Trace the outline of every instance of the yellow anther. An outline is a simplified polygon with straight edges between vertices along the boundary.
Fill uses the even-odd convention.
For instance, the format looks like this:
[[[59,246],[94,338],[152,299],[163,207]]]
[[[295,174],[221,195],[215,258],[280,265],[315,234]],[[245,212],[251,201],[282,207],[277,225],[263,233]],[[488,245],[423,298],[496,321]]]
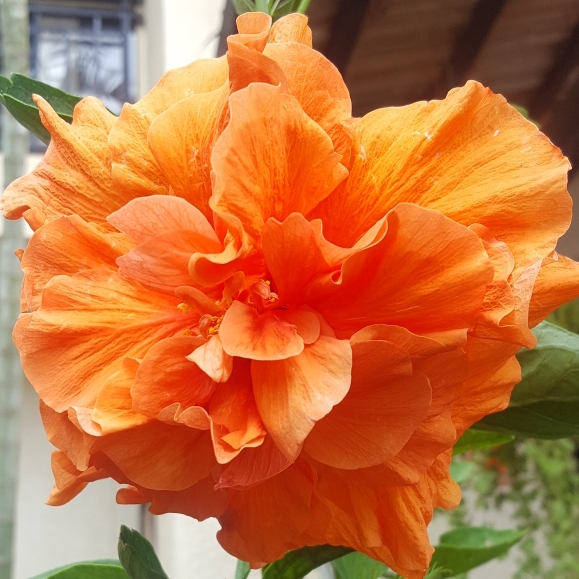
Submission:
[[[177,309],[182,313],[188,313],[191,311],[191,307],[186,303],[180,303],[179,305],[178,303]]]

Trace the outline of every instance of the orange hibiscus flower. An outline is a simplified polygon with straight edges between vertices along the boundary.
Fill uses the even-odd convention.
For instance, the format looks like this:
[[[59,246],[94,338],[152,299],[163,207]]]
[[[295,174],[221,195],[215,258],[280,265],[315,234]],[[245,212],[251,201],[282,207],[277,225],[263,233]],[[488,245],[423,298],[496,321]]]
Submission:
[[[474,81],[450,92],[445,100],[380,110],[353,120],[348,92],[336,68],[312,47],[306,17],[291,14],[271,27],[270,17],[255,12],[238,18],[240,34],[230,37],[227,57],[197,62],[166,74],[147,96],[114,118],[99,101],[89,97],[78,104],[69,126],[40,98],[35,98],[53,141],[35,171],[13,183],[3,195],[3,213],[10,218],[24,217],[36,231],[21,259],[25,276],[22,294],[23,312],[13,333],[26,374],[38,392],[47,435],[59,450],[52,455],[56,484],[48,503],[65,504],[91,481],[110,476],[125,485],[116,498],[123,503],[151,503],[152,513],[179,512],[201,519],[214,515],[221,521],[220,542],[231,553],[256,565],[273,561],[290,549],[324,543],[349,546],[380,560],[408,579],[423,577],[432,552],[426,532],[434,507],[455,507],[461,494],[449,475],[450,450],[458,435],[481,417],[504,408],[521,373],[514,353],[535,343],[530,329],[560,304],[579,295],[579,266],[553,252],[557,241],[570,223],[571,201],[566,190],[567,161],[540,131],[494,93]]]

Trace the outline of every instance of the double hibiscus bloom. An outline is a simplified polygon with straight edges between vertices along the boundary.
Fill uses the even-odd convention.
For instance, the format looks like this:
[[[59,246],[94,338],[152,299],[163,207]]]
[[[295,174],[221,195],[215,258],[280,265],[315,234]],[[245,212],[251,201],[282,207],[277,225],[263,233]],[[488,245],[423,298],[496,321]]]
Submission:
[[[481,417],[504,408],[521,372],[514,353],[536,342],[530,329],[559,305],[579,294],[578,264],[553,253],[557,240],[570,225],[571,201],[566,190],[567,161],[556,147],[502,98],[474,81],[450,92],[445,100],[374,111],[360,119],[352,118],[349,94],[337,69],[312,47],[306,17],[293,14],[272,25],[269,16],[255,12],[240,17],[226,57],[199,61],[166,74],[144,98],[114,118],[98,100],[88,97],[78,104],[70,126],[41,98],[35,98],[53,141],[34,172],[14,182],[3,195],[3,213],[9,218],[24,217],[36,232],[20,257],[24,274],[22,310],[14,335],[25,372],[40,396],[42,416],[49,439],[57,447],[52,460],[56,484],[48,502],[56,506],[70,500],[91,481],[111,477],[124,485],[116,498],[123,503],[151,503],[152,513],[179,512],[201,519],[212,516],[221,520],[220,542],[230,553],[257,565],[273,561],[292,548],[325,543],[349,546],[382,561],[408,579],[423,578],[432,552],[426,532],[434,507],[456,507],[461,495],[448,473],[452,445],[463,431]]]

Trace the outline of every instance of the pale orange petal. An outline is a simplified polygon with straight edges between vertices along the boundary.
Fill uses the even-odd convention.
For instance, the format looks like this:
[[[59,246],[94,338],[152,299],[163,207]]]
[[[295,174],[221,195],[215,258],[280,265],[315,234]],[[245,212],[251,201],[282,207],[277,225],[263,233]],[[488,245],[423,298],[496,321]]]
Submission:
[[[183,199],[157,195],[134,199],[117,211],[108,216],[107,220],[118,229],[133,238],[136,243],[142,243],[158,235],[180,230],[195,231],[198,235],[217,242],[219,241],[212,226],[201,211]]]
[[[270,311],[260,314],[254,308],[235,300],[226,313],[219,329],[219,336],[224,350],[228,355],[257,360],[280,360],[300,354],[304,348],[304,341],[298,332],[296,326],[277,317],[275,311]]]
[[[304,441],[316,423],[329,413],[334,406],[343,400],[350,386],[352,362],[352,352],[349,342],[321,336],[314,344],[305,347],[300,355],[278,361],[252,361],[252,377],[257,407],[268,432],[277,446],[290,460],[294,460],[299,454]]]
[[[45,100],[36,95],[35,99],[40,111],[41,120],[51,135],[51,142],[45,155],[33,172],[13,182],[3,194],[1,204],[4,215],[10,219],[17,219],[30,209],[34,210],[25,216],[34,230],[45,222],[64,215],[77,214],[87,221],[103,223],[108,215],[137,195],[130,191],[121,192],[114,187],[111,176],[111,160],[107,140],[115,118],[100,101],[92,97],[85,98],[75,107],[72,125],[62,120]]]
[[[36,310],[40,306],[42,290],[53,277],[62,274],[71,275],[87,269],[100,268],[116,271],[116,259],[130,250],[133,244],[125,235],[108,231],[98,226],[86,222],[78,216],[58,218],[40,228],[31,238],[21,260],[21,267],[24,272],[24,279],[22,292],[28,311]]]
[[[211,92],[222,86],[227,80],[228,69],[225,57],[220,59],[198,60],[185,67],[168,71],[148,94],[135,104],[125,104],[110,133],[109,142],[112,158],[112,176],[118,193],[137,197],[155,194],[168,194],[170,184],[157,162],[147,143],[149,127],[155,118],[175,104],[195,94]]]
[[[277,20],[271,28],[269,35],[269,43],[283,43],[292,42],[301,43],[311,48],[312,46],[312,32],[308,25],[308,19],[305,15],[297,13],[292,13]]]
[[[212,92],[196,94],[176,103],[152,122],[148,132],[148,144],[160,168],[176,195],[187,200],[200,210],[209,219],[213,218],[208,202],[211,195],[210,160],[213,145],[222,130],[227,110],[229,92],[226,85]]]
[[[187,356],[187,359],[193,362],[215,382],[226,382],[231,375],[233,367],[233,358],[224,352],[220,338],[216,335],[209,338],[208,342],[200,346]]]
[[[151,346],[163,339],[180,333],[196,324],[199,315],[181,313],[177,308],[178,302],[176,298],[153,293],[140,286],[131,285],[108,270],[79,273],[72,277],[58,276],[52,279],[44,289],[41,307],[32,314],[22,314],[14,330],[14,339],[19,349],[25,373],[45,403],[57,411],[66,411],[70,406],[91,407],[107,379],[120,369],[125,357],[142,358]]]

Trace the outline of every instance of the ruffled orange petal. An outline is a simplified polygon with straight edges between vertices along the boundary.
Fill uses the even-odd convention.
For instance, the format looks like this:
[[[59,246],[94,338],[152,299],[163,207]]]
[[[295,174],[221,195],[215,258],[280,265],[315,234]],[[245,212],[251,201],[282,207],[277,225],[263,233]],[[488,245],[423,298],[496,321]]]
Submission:
[[[348,337],[365,326],[372,324],[385,324],[402,326],[418,334],[430,332],[472,328],[481,307],[487,286],[493,276],[493,268],[479,238],[469,229],[450,220],[440,213],[410,204],[401,204],[387,214],[388,229],[381,241],[349,257],[342,266],[341,275],[331,274],[323,277],[310,287],[307,303],[320,312],[339,337]]]
[[[28,378],[47,405],[60,412],[67,410],[70,406],[92,407],[107,378],[121,369],[124,357],[142,358],[151,346],[162,339],[175,335],[196,324],[199,315],[182,313],[177,308],[179,301],[175,298],[152,293],[141,286],[132,285],[106,270],[79,273],[72,277],[58,276],[49,282],[43,292],[41,307],[32,314],[22,314],[14,330],[14,339],[20,352],[22,365]]]
[[[103,436],[108,434],[140,426],[151,421],[147,417],[133,409],[133,402],[130,391],[140,364],[132,358],[126,358],[123,362],[121,369],[106,380],[101,391],[98,396],[92,414],[92,418],[100,427]]]
[[[42,291],[48,282],[56,275],[72,275],[86,269],[101,268],[116,271],[116,259],[130,250],[133,244],[125,235],[107,231],[101,227],[86,222],[78,216],[56,218],[39,229],[31,238],[21,260],[21,267],[24,272],[24,279],[22,293],[28,311],[36,310],[40,306]]]
[[[251,448],[259,446],[263,443],[266,433],[261,419],[257,410],[251,383],[250,369],[248,361],[237,360],[230,378],[227,382],[219,384],[209,403],[208,408],[209,415],[212,421],[212,434],[216,459],[219,463],[225,464],[232,460],[245,448]]]
[[[90,456],[88,451],[95,437],[88,435],[74,425],[70,419],[67,412],[57,413],[40,400],[40,413],[48,440],[56,447],[60,450],[64,452],[76,469],[83,471],[87,469]]]
[[[177,103],[195,94],[212,92],[222,86],[227,80],[228,69],[226,58],[196,61],[185,67],[172,70],[166,73],[149,93],[134,105],[125,104],[109,135],[109,142],[112,158],[112,175],[118,194],[131,194],[131,198],[155,194],[169,194],[170,183],[159,166],[147,142],[149,128],[154,119]]]
[[[225,314],[219,330],[219,336],[224,350],[228,355],[257,360],[281,360],[300,354],[304,348],[304,340],[299,334],[296,326],[278,317],[274,311],[270,311],[260,314],[254,308],[235,300]]]
[[[314,344],[305,347],[300,355],[278,361],[252,362],[252,378],[257,406],[266,428],[276,445],[288,459],[295,460],[301,451],[302,444],[317,422],[329,413],[335,405],[343,400],[350,386],[352,363],[352,352],[349,342],[321,336]]]
[[[160,168],[176,195],[187,200],[203,212],[208,219],[213,218],[208,202],[211,195],[210,160],[213,144],[222,130],[227,110],[229,91],[225,85],[215,91],[197,94],[178,102],[156,118],[151,124],[148,133],[148,144]]]
[[[130,191],[121,192],[114,187],[111,176],[111,160],[107,140],[115,118],[100,101],[92,97],[85,98],[75,107],[72,125],[62,120],[42,97],[34,96],[40,111],[41,120],[51,135],[51,142],[45,155],[33,172],[14,181],[3,194],[1,204],[4,215],[10,219],[17,219],[26,212],[25,217],[34,230],[46,222],[61,216],[77,214],[87,221],[104,222],[107,215],[137,195]]]
[[[353,161],[348,182],[319,207],[314,215],[323,218],[329,240],[342,245],[351,243],[399,202],[411,202],[440,211],[466,227],[476,222],[486,226],[498,240],[506,242],[515,257],[517,268],[523,268],[549,254],[570,223],[571,201],[566,189],[567,160],[533,124],[525,119],[501,97],[474,81],[469,81],[464,87],[452,90],[444,100],[417,103],[405,107],[380,109],[365,116],[356,127]]]
[[[271,217],[281,221],[294,211],[306,214],[331,192],[348,172],[339,162],[340,156],[334,152],[332,142],[322,129],[305,114],[296,99],[286,94],[278,87],[256,83],[231,95],[231,121],[216,143],[213,152],[214,187],[210,205],[226,223],[229,215],[237,217],[254,245],[259,243],[264,222]]]
[[[189,516],[201,521],[211,517],[218,517],[222,515],[225,508],[225,492],[214,490],[214,481],[212,476],[208,476],[189,488],[181,491],[153,491],[133,486],[120,490],[117,494],[117,502],[121,504],[139,504],[150,503],[149,511],[154,514],[179,513]]]
[[[376,465],[392,459],[404,446],[425,417],[430,407],[432,391],[427,376],[420,372],[413,372],[410,355],[390,342],[377,340],[356,342],[352,346],[352,382],[347,395],[330,413],[317,422],[304,444],[304,450],[319,462],[343,469],[357,469]]]
[[[303,43],[292,42],[288,43],[278,40],[267,45],[263,54],[277,63],[283,72],[287,81],[288,92],[298,100],[305,113],[321,127],[331,138],[336,152],[342,156],[341,163],[348,167],[353,139],[352,107],[349,92],[337,68],[321,54]],[[281,24],[282,20],[275,24]]]
[[[143,487],[154,490],[184,490],[209,475],[211,469],[215,463],[210,434],[206,431],[195,430],[185,426],[164,424],[160,422],[153,422],[146,425],[107,435],[97,439],[90,450],[92,454],[101,453],[107,456],[130,480]]]
[[[296,547],[296,539],[306,528],[311,518],[310,504],[313,488],[311,473],[293,465],[277,476],[273,477],[254,487],[248,489],[227,491],[227,510],[219,519],[222,527],[217,536],[220,543],[228,552],[243,560],[262,563],[275,561],[289,550]]]
[[[48,506],[62,506],[78,495],[91,482],[109,477],[109,473],[104,469],[98,469],[95,467],[90,467],[83,471],[77,469],[64,452],[60,451],[54,451],[51,456],[51,464],[52,470],[55,480],[55,485],[47,501]]]
[[[205,405],[209,400],[217,385],[213,380],[194,363],[186,357],[205,343],[205,339],[200,337],[176,336],[159,341],[151,348],[144,357],[136,374],[135,380],[131,387],[131,396],[133,400],[133,407],[138,411],[152,418],[157,418],[164,409],[171,407],[174,415],[175,411],[172,407],[177,404],[180,410]]]
[[[559,306],[579,296],[579,263],[563,256],[558,256],[555,260],[549,259],[547,263],[542,266],[534,285],[529,308],[529,326],[534,327],[544,319]]]
[[[285,457],[277,447],[270,436],[266,436],[262,445],[256,448],[247,448],[238,456],[231,461],[220,475],[215,488],[224,488],[239,489],[252,486],[279,474],[293,463]]]
[[[312,32],[308,25],[308,19],[305,15],[298,13],[292,13],[276,21],[271,28],[269,35],[269,43],[285,43],[292,42],[304,44],[308,47],[312,48]],[[267,49],[267,44],[265,48]]]
[[[452,418],[457,430],[457,436],[461,435],[467,428],[485,416],[505,409],[508,405],[512,389],[521,379],[521,368],[514,354],[520,349],[519,345],[506,343],[469,336],[466,349],[468,359],[469,377],[465,382],[460,395],[453,405],[452,412]]]
[[[173,294],[177,288],[193,283],[188,271],[189,263],[192,253],[205,252],[209,253],[222,250],[221,244],[213,239],[201,235],[195,231],[178,230],[158,235],[133,248],[129,253],[118,258],[117,262],[120,274],[155,290]]]

